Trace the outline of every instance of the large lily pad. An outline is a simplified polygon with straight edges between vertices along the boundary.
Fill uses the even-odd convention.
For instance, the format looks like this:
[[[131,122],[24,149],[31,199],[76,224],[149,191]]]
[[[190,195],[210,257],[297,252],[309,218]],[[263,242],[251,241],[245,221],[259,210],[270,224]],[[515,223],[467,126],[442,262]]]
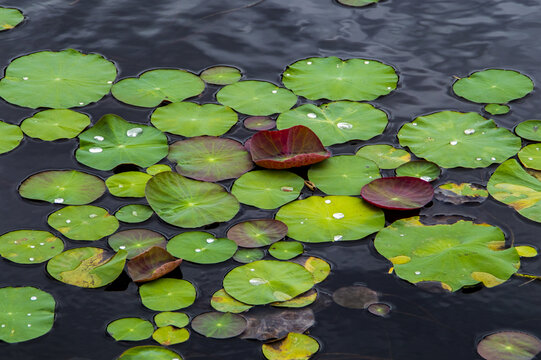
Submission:
[[[362,147],[357,151],[356,155],[373,161],[377,164],[380,169],[394,169],[401,165],[410,161],[412,156],[405,150],[396,148],[390,145],[379,144],[377,145],[367,145]]]
[[[189,282],[185,280],[166,278],[162,278],[143,284],[139,289],[141,299],[144,306],[152,310],[159,311],[173,311],[190,306],[195,301],[196,295],[196,291],[193,285]]]
[[[242,222],[235,225],[228,230],[227,235],[228,238],[236,242],[240,247],[251,248],[262,247],[273,243],[285,237],[287,233],[287,227],[283,222],[272,219],[256,219]]]
[[[102,117],[93,127],[79,135],[80,145],[76,152],[76,159],[83,164],[99,170],[110,170],[121,164],[135,164],[142,167],[147,167],[157,162],[166,156],[168,152],[167,136],[153,127],[128,122],[116,115],[109,114]]]
[[[429,203],[432,199],[434,194],[433,187],[428,182],[415,177],[400,176],[398,177],[391,177],[376,179],[363,187],[361,193],[363,199],[372,204],[381,208],[395,210],[407,210],[420,208]]]
[[[231,240],[223,238],[217,238],[213,235],[209,233],[196,231],[198,232],[185,232],[170,239],[167,245],[167,250],[173,255],[188,261],[201,264],[212,264],[222,262],[227,260],[233,256],[237,249],[236,243]]]
[[[18,230],[9,232],[0,236],[0,255],[5,258],[16,263],[23,264],[29,264],[40,263],[46,261],[62,252],[64,248],[64,244],[62,240],[56,237],[50,233],[45,231],[29,230]]]
[[[147,183],[152,177],[152,176],[146,173],[137,171],[128,171],[113,175],[107,179],[105,183],[110,193],[115,196],[122,197],[145,197],[145,187]]]
[[[541,143],[537,143],[535,144],[531,144],[526,146],[519,151],[518,156],[521,162],[525,167],[536,170],[541,170],[541,153],[540,149],[541,147]]]
[[[319,343],[312,337],[303,334],[290,332],[285,339],[275,342],[262,345],[262,350],[266,359],[271,360],[307,360],[320,349]]]
[[[19,24],[24,20],[24,16],[21,11],[15,8],[0,7],[0,31],[8,30],[13,28]]]
[[[254,306],[252,306],[241,302],[235,299],[226,293],[224,289],[221,289],[214,293],[211,299],[211,304],[212,308],[216,310],[221,312],[240,313],[244,312],[248,310]]]
[[[240,206],[236,198],[230,194],[221,185],[188,179],[178,174],[170,172],[156,174],[148,183],[146,189],[146,197],[149,204],[161,219],[170,224],[181,227],[193,228],[217,222],[227,221],[234,217],[239,210]]]
[[[177,353],[173,351],[163,347],[157,346],[152,346],[146,345],[144,346],[139,346],[131,348],[125,351],[119,356],[118,360],[182,360],[182,357]]]
[[[532,360],[541,350],[541,340],[534,336],[525,332],[513,331],[500,331],[487,336],[482,339],[477,346],[477,351],[484,359],[491,360]]]
[[[515,273],[520,265],[520,260],[517,251],[513,248],[502,250],[491,245],[498,243],[503,243],[505,239],[504,234],[499,228],[485,224],[477,224],[467,221],[459,221],[453,224],[426,226],[419,221],[419,216],[398,220],[378,233],[374,242],[376,250],[392,262],[396,273],[399,277],[413,283],[424,281],[436,281],[446,285],[451,291],[456,291],[465,286],[471,286],[482,282],[489,287],[495,286],[504,282]]]
[[[8,152],[16,148],[20,143],[23,138],[23,133],[20,128],[16,125],[10,124],[0,121],[0,154]]]
[[[90,120],[89,116],[72,110],[62,109],[51,109],[38,112],[33,116],[26,119],[20,125],[22,130],[26,135],[46,141],[52,141],[67,138],[67,139],[74,138],[90,124]]]
[[[326,242],[350,240],[358,240],[383,228],[385,220],[382,211],[368,204],[361,199],[347,196],[331,196],[325,197],[313,196],[302,200],[295,201],[282,207],[276,215],[276,219],[285,223],[288,227],[288,236],[294,239],[305,242]]]
[[[240,315],[231,313],[213,312],[209,312],[207,313],[201,314],[194,318],[191,323],[192,329],[202,335],[212,338],[222,339],[234,337],[239,335],[246,329],[247,321]]]
[[[251,311],[244,315],[248,322],[246,330],[240,337],[244,339],[255,339],[263,341],[273,339],[280,339],[286,337],[288,333],[292,332],[303,333],[315,324],[315,317],[313,311],[307,308],[303,309],[286,309],[264,308]]]
[[[119,226],[118,220],[103,208],[89,205],[81,205],[79,206],[67,206],[49,215],[48,220],[48,224],[68,238],[74,240],[80,240],[93,241],[98,240],[115,232]]]
[[[522,138],[529,140],[536,141],[541,141],[541,120],[529,120],[519,123],[515,129],[515,133]]]
[[[108,243],[115,251],[126,250],[128,254],[127,258],[130,259],[140,254],[154,246],[159,246],[165,249],[167,243],[164,236],[156,232],[145,229],[131,229],[118,232],[108,238]]]
[[[0,97],[13,104],[31,108],[47,107],[60,109],[86,105],[99,100],[108,93],[117,74],[116,65],[97,54],[84,54],[72,49],[68,49],[59,52],[43,51],[34,53],[20,57],[12,61],[5,71],[5,76],[0,82]]]
[[[127,266],[127,273],[134,282],[146,282],[157,279],[172,271],[179,266],[183,259],[177,259],[160,246],[154,246],[129,260]]]
[[[148,321],[143,319],[137,318],[122,318],[114,321],[108,324],[107,328],[107,332],[117,341],[138,341],[147,339],[151,336],[154,331],[154,326]]]
[[[520,150],[521,144],[520,138],[516,137],[509,130],[497,127],[493,121],[484,118],[476,113],[463,113],[452,111],[443,111],[416,118],[413,122],[405,124],[399,131],[398,136],[401,145],[406,146],[417,156],[435,163],[444,168],[464,167],[469,168],[479,168],[502,162],[515,154]]]
[[[200,78],[209,84],[218,85],[228,85],[236,82],[240,80],[242,76],[242,74],[240,70],[234,67],[226,66],[215,66],[206,69],[200,74]]]

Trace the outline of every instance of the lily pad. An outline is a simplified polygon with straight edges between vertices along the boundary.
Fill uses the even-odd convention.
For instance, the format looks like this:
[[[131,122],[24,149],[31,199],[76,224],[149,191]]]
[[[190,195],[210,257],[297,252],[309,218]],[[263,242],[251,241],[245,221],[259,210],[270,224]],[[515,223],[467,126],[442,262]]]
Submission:
[[[388,119],[386,113],[369,104],[347,101],[340,101],[321,105],[319,107],[312,104],[305,104],[283,113],[277,119],[277,128],[281,130],[298,125],[303,125],[309,128],[320,138],[323,145],[327,146],[346,142],[350,140],[367,140],[382,133],[387,125]]]
[[[295,105],[297,101],[297,97],[291,91],[277,86],[269,82],[252,80],[250,81],[242,81],[226,86],[219,91],[216,95],[217,100],[222,104],[228,106],[241,113],[249,115],[265,116],[286,111]]]
[[[404,210],[417,209],[422,207],[430,202],[434,195],[433,187],[428,182],[415,177],[401,176],[399,177],[392,177],[377,179],[364,186],[361,192],[362,198],[368,202],[380,208],[395,210]]]
[[[240,80],[242,76],[242,74],[240,70],[236,68],[228,66],[216,66],[205,69],[200,75],[200,78],[204,81],[209,84],[218,85],[228,85],[236,82]]]
[[[514,155],[520,150],[521,142],[519,138],[515,136],[506,129],[498,128],[493,121],[484,118],[476,113],[463,113],[452,111],[443,111],[416,118],[413,122],[405,124],[397,134],[401,145],[406,146],[417,156],[425,159],[445,168],[463,167],[470,168],[478,168],[501,162]]]
[[[263,259],[265,255],[265,251],[261,249],[258,249],[255,248],[251,249],[238,249],[234,255],[233,254],[233,259],[238,262],[243,263],[250,263],[259,260]]]
[[[143,284],[139,289],[139,291],[143,305],[148,308],[155,311],[174,311],[192,305],[196,297],[196,291],[193,285],[189,282],[185,280],[166,278],[162,278]]]
[[[489,360],[532,360],[541,350],[541,340],[534,336],[525,332],[513,331],[500,331],[484,337],[477,345],[477,351],[482,358]]]
[[[0,302],[2,305],[2,310],[0,314],[0,322],[2,325],[0,329],[0,339],[8,343],[16,343],[30,340],[41,336],[49,332],[53,326],[55,315],[55,300],[50,294],[46,292],[33,287],[5,287],[0,289]]]
[[[127,258],[130,259],[140,254],[154,246],[159,246],[165,249],[167,243],[164,236],[156,232],[144,229],[131,229],[127,230],[121,231],[109,237],[108,243],[115,251],[124,250],[128,252]]]
[[[5,258],[13,262],[21,264],[30,264],[41,263],[46,261],[62,252],[64,248],[64,242],[50,233],[45,231],[29,230],[18,230],[9,232],[0,236],[0,255]]]
[[[189,317],[186,314],[177,312],[162,312],[155,315],[154,321],[158,327],[163,327],[171,325],[178,328],[182,328],[188,325],[190,321]]]
[[[35,174],[24,180],[19,189],[20,195],[24,198],[35,200],[39,200],[57,204],[82,205],[90,203],[102,196],[105,191],[105,184],[99,177],[82,172],[71,170],[58,170],[54,171],[46,171]]]
[[[541,143],[537,143],[535,144],[531,144],[526,146],[519,151],[518,157],[523,165],[528,168],[536,170],[541,170],[541,150],[540,152]]]
[[[423,160],[417,160],[408,162],[397,167],[395,171],[397,176],[403,177],[406,176],[419,178],[425,181],[429,182],[435,180],[440,176],[441,172],[440,168],[435,164],[431,162]]]
[[[196,316],[192,321],[191,326],[193,330],[200,334],[211,338],[222,339],[231,338],[240,335],[245,329],[247,325],[247,321],[241,316],[233,313],[209,312]]]
[[[204,90],[205,86],[204,82],[197,76],[189,72],[176,69],[157,69],[144,72],[137,78],[126,78],[114,84],[111,90],[112,95],[119,101],[132,105],[143,107],[156,107],[163,101],[178,102],[191,97],[198,95]]]
[[[263,308],[255,311],[251,311],[244,315],[247,321],[247,327],[245,331],[241,336],[242,339],[256,339],[262,341],[273,339],[280,339],[286,337],[289,332],[303,333],[315,324],[315,317],[313,311],[307,308],[301,309],[287,309]]]
[[[153,177],[147,173],[136,171],[127,171],[129,172],[124,172],[113,175],[107,179],[105,183],[110,193],[115,196],[120,197],[145,197],[145,189],[146,183]]]
[[[129,260],[127,264],[127,273],[134,282],[148,282],[159,278],[172,271],[179,266],[183,259],[177,259],[160,246],[154,246]]]
[[[510,107],[506,105],[498,104],[487,104],[484,108],[484,110],[492,115],[501,115],[506,114],[510,111]]]
[[[53,278],[70,285],[86,288],[96,288],[107,285],[115,280],[122,272],[124,268],[127,252],[121,249],[115,254],[100,248],[88,247],[69,249],[52,258],[47,265],[47,271]]]
[[[323,281],[327,278],[330,273],[331,269],[329,263],[319,258],[311,256],[301,256],[291,260],[291,262],[297,263],[301,265],[312,274],[315,284],[319,283]]]
[[[115,214],[115,217],[120,221],[128,223],[138,223],[143,222],[149,219],[154,213],[150,207],[146,205],[136,204],[132,204],[121,207]]]
[[[266,359],[273,360],[307,360],[320,349],[319,343],[313,338],[307,335],[292,332],[288,334],[286,338],[279,341],[262,345],[262,350]]]
[[[269,249],[269,253],[275,258],[281,260],[288,260],[300,255],[304,252],[304,248],[302,244],[298,242],[294,241],[280,241],[271,245]]]
[[[468,203],[480,203],[486,200],[488,196],[488,191],[480,185],[468,183],[446,183],[437,187],[434,191],[435,198],[440,201],[447,202],[457,205]]]
[[[49,215],[48,220],[48,224],[68,238],[74,240],[80,240],[93,241],[98,240],[115,232],[119,226],[118,220],[112,216],[103,208],[89,205],[82,205],[78,206],[67,206]]]
[[[8,30],[13,28],[19,24],[24,20],[24,16],[21,11],[15,8],[0,7],[0,31]]]
[[[151,335],[154,340],[162,345],[172,345],[185,342],[189,339],[190,335],[187,329],[183,328],[178,328],[171,326],[167,326],[163,327],[160,327]]]
[[[318,164],[311,166],[308,172],[308,178],[317,188],[329,195],[359,195],[363,186],[367,184],[373,180],[381,177],[377,164],[370,160],[354,155],[338,155],[330,158]]]
[[[162,131],[184,136],[191,137],[204,135],[219,136],[225,134],[238,120],[238,116],[231,108],[215,104],[207,104],[201,105],[189,102],[182,102],[180,103],[173,103],[156,109],[151,116],[151,121],[154,126]]]
[[[419,221],[419,216],[399,220],[379,232],[375,239],[374,244],[377,251],[391,261],[394,265],[394,270],[399,277],[413,283],[424,281],[438,281],[445,285],[452,291],[456,291],[465,286],[471,286],[482,282],[488,287],[496,286],[504,282],[516,272],[520,265],[519,255],[514,248],[504,249],[491,247],[493,243],[501,243],[505,241],[504,234],[499,228],[485,224],[477,224],[467,221],[459,221],[453,224],[426,226]]]
[[[76,152],[76,159],[83,164],[99,170],[110,170],[121,164],[135,164],[142,167],[147,167],[157,162],[166,156],[168,152],[167,138],[165,134],[150,126],[128,122],[116,115],[109,114],[102,117],[93,127],[79,135],[80,144]]]
[[[185,232],[170,239],[167,245],[167,250],[173,255],[184,260],[200,264],[212,264],[225,261],[232,257],[237,250],[237,246],[234,241],[223,238],[217,238],[210,233],[196,231],[198,232]]]
[[[171,225],[188,228],[193,228],[217,222],[230,221],[239,211],[240,206],[236,198],[230,194],[221,185],[188,179],[178,174],[170,172],[156,174],[148,183],[146,189],[146,197],[149,204],[160,218]]]
[[[145,345],[146,346],[139,346],[131,348],[125,351],[119,356],[118,360],[182,360],[182,357],[177,353],[171,350],[162,347]]]
[[[282,76],[282,81],[286,87],[292,90],[296,95],[303,96],[311,100],[325,99],[336,100],[369,101],[388,94],[397,87],[398,77],[393,67],[374,60],[356,59],[342,60],[336,57],[315,57],[298,61],[287,67]]]
[[[257,219],[255,220],[249,220],[236,224],[228,230],[227,235],[228,238],[236,242],[238,246],[249,248],[263,247],[264,246],[269,245],[285,237],[287,233],[287,227],[283,222],[272,219]]]
[[[211,299],[211,304],[212,308],[216,310],[221,312],[240,313],[244,312],[248,310],[254,306],[252,306],[241,302],[235,299],[226,293],[224,289],[221,289],[214,293]]]
[[[346,196],[331,196],[325,197],[313,196],[302,200],[295,201],[282,207],[276,215],[276,219],[285,223],[288,227],[288,236],[299,241],[312,243],[352,240],[357,240],[378,231],[383,228],[385,220],[382,211],[365,203],[362,199]]]
[[[168,172],[172,171],[171,167],[169,165],[161,164],[156,164],[151,166],[146,169],[147,174],[153,176],[159,173],[164,172]]]
[[[340,288],[333,293],[333,300],[339,305],[346,308],[357,309],[365,309],[372,304],[377,303],[379,300],[378,294],[373,290],[367,287],[359,285],[349,286]]]
[[[213,182],[233,178],[237,178],[253,168],[253,164],[250,155],[241,143],[234,140],[215,137],[197,137],[173,143],[170,147],[168,158],[169,160],[177,163],[176,171],[184,176],[199,180]]]
[[[147,339],[151,336],[154,331],[154,326],[149,321],[139,318],[122,318],[114,321],[110,323],[107,327],[107,332],[117,341],[138,341]]]
[[[6,153],[16,148],[20,143],[23,138],[23,133],[20,128],[16,125],[10,124],[0,121],[0,154]]]
[[[276,121],[269,117],[265,116],[253,116],[245,119],[244,119],[243,123],[246,128],[250,130],[262,131],[263,130],[269,130],[273,129],[276,125]]]
[[[371,314],[382,317],[387,317],[391,310],[390,306],[384,303],[373,303],[368,306],[367,309]]]
[[[380,1],[381,0],[337,0],[340,4],[353,7],[361,7],[376,3]]]
[[[82,106],[98,101],[109,92],[117,74],[117,70],[114,64],[98,54],[84,54],[72,49],[68,49],[59,52],[49,51],[42,51],[23,56],[13,60],[5,70],[5,77],[0,80],[0,96],[10,103],[24,107],[35,108],[45,107],[60,109]]]
[[[529,120],[519,123],[515,129],[515,133],[522,138],[529,140],[536,141],[541,141],[541,120]]]
[[[401,165],[410,161],[412,156],[405,150],[396,148],[390,145],[379,144],[377,145],[367,145],[362,147],[357,151],[356,155],[367,159],[371,160],[377,164],[380,169],[394,169]]]
[[[272,306],[277,307],[296,308],[300,308],[305,307],[312,304],[317,298],[317,292],[315,289],[311,289],[311,290],[299,295],[292,299],[287,301],[271,303]]]
[[[27,135],[34,138],[38,138],[45,141],[52,141],[60,139],[70,139],[75,137],[90,124],[90,118],[86,115],[72,110],[62,109],[51,109],[38,112],[33,116],[26,119],[22,122],[20,126],[23,132]]]

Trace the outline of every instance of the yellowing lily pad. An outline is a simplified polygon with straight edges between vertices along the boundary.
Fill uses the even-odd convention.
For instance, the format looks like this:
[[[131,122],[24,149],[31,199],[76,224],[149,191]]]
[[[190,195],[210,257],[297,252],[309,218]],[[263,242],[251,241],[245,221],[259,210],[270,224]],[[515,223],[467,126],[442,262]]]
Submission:
[[[24,20],[24,16],[21,11],[15,8],[0,7],[0,31],[10,30],[19,24]]]
[[[411,155],[405,150],[396,148],[390,145],[379,144],[377,145],[367,145],[362,147],[357,151],[356,155],[373,161],[377,164],[380,169],[394,169],[403,164],[411,160]]]
[[[312,274],[315,284],[319,283],[325,280],[329,276],[331,269],[330,264],[323,260],[317,257],[311,256],[301,256],[291,260],[293,262],[297,263],[301,265]]]
[[[241,302],[235,299],[226,293],[224,289],[221,289],[214,293],[211,299],[211,304],[212,308],[216,310],[221,312],[240,313],[244,312],[248,310],[254,306],[252,306]]]
[[[23,121],[20,126],[22,130],[26,135],[46,141],[52,141],[65,138],[68,139],[74,138],[90,124],[90,118],[86,115],[72,110],[62,109],[51,109],[39,112]]]
[[[5,258],[16,263],[23,264],[28,264],[41,263],[59,254],[64,250],[64,242],[50,233],[45,231],[29,230],[18,230],[9,232],[0,236],[0,255]]]
[[[434,195],[437,200],[458,205],[460,204],[473,202],[478,203],[483,202],[488,196],[488,191],[483,187],[479,185],[468,183],[446,183],[437,187],[434,191]]]
[[[296,308],[300,308],[305,307],[312,304],[317,298],[318,294],[315,289],[311,289],[311,290],[299,295],[292,299],[287,301],[271,303],[271,305],[275,307]]]
[[[115,232],[119,226],[118,220],[103,208],[89,205],[81,205],[79,206],[67,206],[49,215],[48,220],[48,224],[68,238],[74,240],[80,240],[93,241],[98,240]]]
[[[277,342],[274,342],[262,345],[262,350],[266,359],[273,360],[307,360],[320,349],[319,343],[313,338],[307,335],[296,333],[288,333],[287,337]]]
[[[152,338],[156,341],[162,345],[172,345],[185,342],[189,339],[190,335],[187,329],[183,328],[178,328],[171,326],[159,327],[152,335]]]

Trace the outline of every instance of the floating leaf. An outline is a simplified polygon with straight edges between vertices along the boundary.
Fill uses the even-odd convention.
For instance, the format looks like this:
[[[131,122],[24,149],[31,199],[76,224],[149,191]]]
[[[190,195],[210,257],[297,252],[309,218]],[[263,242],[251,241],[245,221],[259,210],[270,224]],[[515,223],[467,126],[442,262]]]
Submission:
[[[540,152],[541,143],[537,143],[535,144],[531,144],[526,146],[519,151],[518,156],[521,162],[525,167],[536,170],[541,170],[541,150]]]
[[[219,339],[231,338],[239,335],[246,329],[247,321],[242,316],[230,313],[212,312],[208,312],[197,316],[193,319],[191,325],[193,330],[207,337]]]
[[[186,71],[175,69],[158,69],[144,72],[137,78],[126,78],[114,84],[111,90],[112,95],[118,100],[131,105],[146,107],[156,107],[163,101],[178,102],[191,97],[198,95],[204,90],[205,86],[204,82],[197,76]]]
[[[115,232],[119,226],[118,220],[112,216],[103,208],[89,205],[82,205],[78,206],[67,206],[49,215],[48,220],[48,224],[68,238],[74,240],[80,240],[93,241],[98,240]]]
[[[325,261],[319,258],[311,256],[301,256],[291,260],[293,262],[297,263],[301,265],[312,274],[315,284],[319,283],[326,279],[330,273],[330,265]]]
[[[124,250],[128,252],[127,258],[130,259],[140,254],[154,246],[159,246],[165,249],[167,243],[164,236],[156,232],[144,229],[131,229],[127,230],[121,231],[109,237],[108,243],[115,251]]]
[[[172,271],[179,266],[183,259],[177,259],[160,246],[154,246],[129,260],[127,264],[127,273],[134,282],[146,282],[157,279]]]
[[[411,160],[411,155],[406,151],[402,149],[398,149],[390,145],[380,144],[378,145],[367,145],[362,147],[357,151],[356,155],[367,159],[371,160],[377,164],[380,169],[394,169],[403,164]]]
[[[110,323],[107,327],[107,332],[117,341],[138,341],[147,339],[151,336],[154,331],[154,326],[149,321],[138,318],[122,318],[114,321]]]
[[[72,110],[62,109],[52,109],[38,112],[33,116],[26,119],[20,125],[21,129],[26,135],[46,141],[52,141],[60,139],[70,139],[75,137],[90,124],[90,118],[86,115]]]
[[[139,291],[143,305],[148,308],[155,311],[172,311],[187,307],[194,303],[196,296],[196,291],[193,285],[189,282],[185,280],[166,278],[162,278],[143,284],[139,289]]]
[[[435,164],[431,162],[423,160],[417,160],[408,162],[397,167],[395,171],[397,176],[403,177],[406,176],[419,178],[423,180],[428,182],[432,181],[436,179],[440,176],[441,172],[440,168]]]
[[[381,0],[337,0],[339,3],[347,6],[356,7],[361,7],[376,3],[380,1]]]
[[[302,244],[298,242],[294,241],[280,241],[271,245],[269,249],[269,253],[275,258],[281,260],[288,260],[300,255],[304,252],[304,248]]]
[[[109,114],[102,117],[93,127],[79,135],[80,145],[76,152],[76,159],[83,164],[99,170],[110,170],[121,164],[135,164],[142,167],[147,167],[159,161],[167,155],[168,149],[166,135],[154,128],[149,126],[128,122],[116,115]]]
[[[280,221],[272,219],[258,219],[254,220],[249,220],[236,224],[229,229],[227,233],[228,238],[236,242],[238,246],[249,248],[254,248],[269,245],[285,237],[288,229],[284,223]]]
[[[276,125],[276,121],[269,117],[263,116],[252,116],[252,117],[245,118],[243,123],[244,125],[247,129],[260,131],[273,129]]]
[[[177,353],[171,350],[162,347],[145,345],[146,346],[139,346],[131,348],[125,351],[119,356],[118,360],[182,360],[182,357]]]
[[[153,177],[147,173],[136,171],[127,171],[129,172],[124,172],[113,175],[107,179],[105,183],[110,193],[115,196],[122,197],[145,197],[145,189],[146,183]]]
[[[217,238],[210,233],[196,231],[198,232],[185,232],[170,239],[167,245],[167,250],[173,255],[188,261],[201,264],[212,264],[225,261],[232,257],[237,250],[237,246],[234,241],[223,238]]]
[[[0,96],[10,103],[24,107],[35,108],[46,107],[60,109],[86,105],[99,100],[110,91],[112,82],[116,79],[117,71],[115,65],[98,54],[84,54],[72,49],[68,49],[59,52],[47,51],[37,52],[17,58],[11,62],[5,71],[5,76],[0,82]]]
[[[265,251],[260,249],[254,249],[238,249],[234,255],[233,254],[233,259],[238,262],[243,263],[250,263],[259,260],[263,259],[265,255]]]
[[[146,169],[147,174],[153,176],[159,173],[164,172],[168,172],[172,171],[170,166],[169,165],[161,164],[156,164],[151,166]]]
[[[477,184],[465,183],[455,184],[457,183],[447,183],[441,185],[434,190],[434,196],[437,200],[458,205],[466,203],[482,203],[488,196],[488,191],[483,187]]]
[[[0,154],[6,153],[16,148],[20,143],[23,138],[23,134],[19,126],[10,124],[0,121]]]
[[[189,324],[190,321],[188,316],[186,314],[177,312],[162,312],[154,316],[154,321],[158,327],[163,327],[171,325],[178,328],[182,328]]]
[[[311,289],[311,290],[299,295],[292,299],[287,301],[271,303],[270,305],[277,307],[296,308],[300,308],[305,307],[313,303],[317,298],[317,292],[315,289]]]
[[[290,332],[285,339],[275,342],[262,345],[262,350],[266,359],[273,360],[307,360],[320,349],[319,343],[312,337],[303,334]]]
[[[211,299],[211,304],[212,308],[218,311],[222,312],[239,313],[244,312],[248,310],[254,306],[252,306],[241,302],[235,299],[226,293],[224,289],[221,289],[214,293]]]
[[[23,264],[28,264],[41,263],[46,261],[62,252],[64,248],[64,242],[50,233],[45,231],[29,230],[18,230],[6,233],[0,236],[0,255],[5,258],[16,263]]]
[[[181,328],[176,328],[172,326],[168,326],[164,327],[160,327],[152,334],[152,338],[156,341],[162,345],[172,345],[185,342],[189,339],[190,335],[187,329]]]
[[[520,257],[534,257],[538,255],[537,249],[533,247],[529,246],[516,246],[515,248]]]
[[[515,133],[519,136],[525,139],[535,141],[541,141],[541,120],[529,120],[519,123],[515,129]]]
[[[377,303],[379,300],[378,294],[373,290],[367,287],[359,285],[354,285],[340,288],[333,293],[333,300],[339,305],[346,308],[357,309],[365,309],[372,304]]]
[[[484,337],[477,345],[477,351],[484,359],[491,360],[532,360],[541,350],[541,340],[534,336],[525,332],[513,331],[500,331]]]
[[[367,309],[371,314],[382,317],[387,317],[391,310],[391,307],[388,305],[383,303],[373,303],[368,306]]]
[[[215,66],[206,69],[200,74],[200,78],[204,81],[209,84],[220,85],[228,85],[236,82],[240,80],[242,76],[241,71],[236,68],[228,66]]]
[[[143,222],[149,219],[154,213],[150,207],[146,205],[135,204],[132,204],[121,207],[115,214],[115,217],[120,221],[128,223],[136,223]]]
[[[245,331],[241,336],[242,339],[256,339],[262,341],[273,339],[280,339],[285,337],[289,332],[303,333],[315,324],[315,317],[313,311],[307,308],[301,309],[287,309],[263,308],[255,311],[251,311],[243,316],[247,319],[247,327]]]
[[[13,28],[19,24],[24,20],[24,16],[21,11],[15,8],[0,7],[0,31],[8,30]]]
[[[52,203],[74,205],[82,205],[90,203],[102,196],[105,191],[105,184],[99,177],[82,172],[71,170],[59,170],[55,171],[45,171],[35,174],[24,180],[19,189],[19,193],[23,198],[46,201]]]
[[[506,105],[498,104],[487,104],[484,108],[485,111],[493,115],[501,115],[506,114],[510,111],[510,107]]]

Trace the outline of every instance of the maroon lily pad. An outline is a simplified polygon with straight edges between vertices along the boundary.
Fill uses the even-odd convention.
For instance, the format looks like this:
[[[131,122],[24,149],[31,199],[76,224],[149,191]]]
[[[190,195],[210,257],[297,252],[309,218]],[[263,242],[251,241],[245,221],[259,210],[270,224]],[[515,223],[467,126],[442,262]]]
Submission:
[[[275,127],[276,125],[276,121],[269,117],[265,116],[251,116],[253,117],[249,117],[244,120],[244,125],[247,129],[260,131],[265,130],[269,130]]]
[[[501,331],[487,336],[480,341],[477,347],[477,351],[484,359],[491,360],[529,360],[534,358],[541,350],[541,340],[534,336],[527,333],[516,331]]]
[[[274,169],[283,169],[308,165],[320,162],[330,157],[330,152],[323,145],[315,133],[305,126],[299,125],[287,129],[275,131],[261,131],[255,134],[245,145],[250,152],[253,161],[258,165],[265,168]]]
[[[278,220],[270,219],[258,219],[256,220],[250,220],[239,223],[230,228],[227,233],[227,238],[234,241],[239,246],[247,248],[255,248],[269,245],[285,237],[287,233],[288,229],[287,225]]]
[[[413,177],[390,177],[377,179],[365,185],[361,191],[361,195],[364,200],[378,207],[393,210],[407,210],[421,208],[432,200],[434,193],[433,187],[429,182]]]
[[[128,274],[134,282],[145,282],[157,279],[174,270],[183,260],[175,257],[170,254],[164,249],[158,246],[153,246],[153,247],[133,258],[127,263],[127,268]]]

